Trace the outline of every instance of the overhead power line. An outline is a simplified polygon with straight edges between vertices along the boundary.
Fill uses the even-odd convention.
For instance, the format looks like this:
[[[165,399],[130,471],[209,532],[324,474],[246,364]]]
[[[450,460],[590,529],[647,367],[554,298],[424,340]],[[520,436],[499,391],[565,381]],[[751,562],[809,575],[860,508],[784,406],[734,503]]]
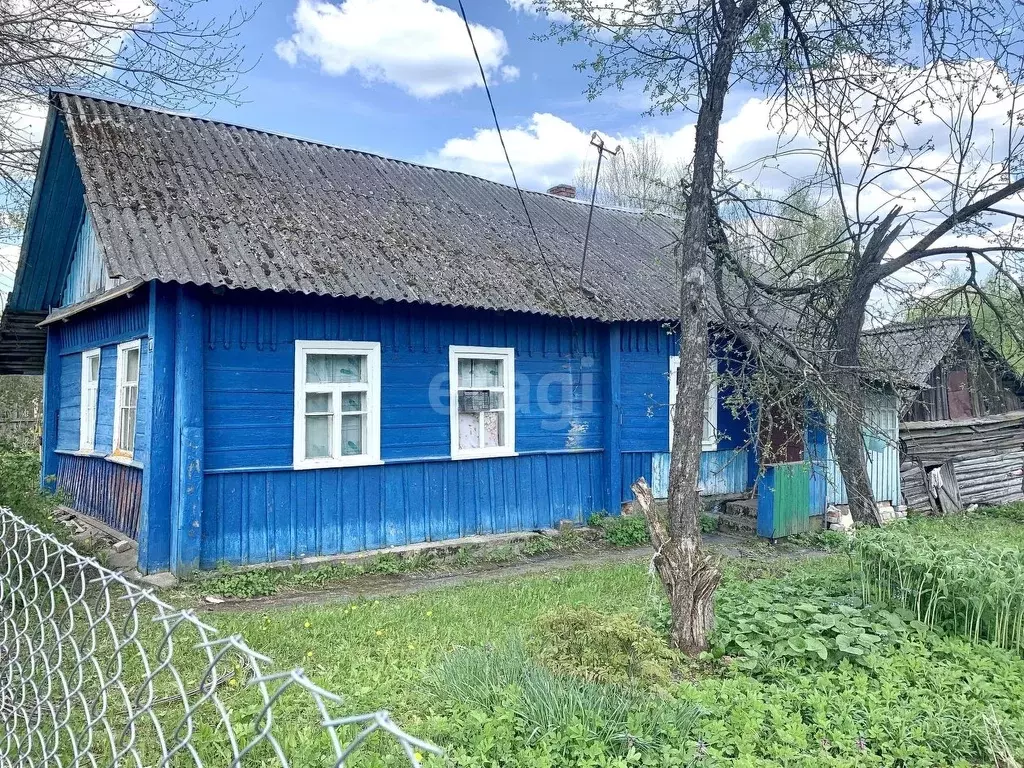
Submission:
[[[479,55],[465,9],[462,0],[459,0],[459,7],[479,70],[500,144],[502,149],[523,209],[541,259],[547,269],[555,294],[566,316],[571,320],[571,314],[565,304],[556,282],[554,272],[545,255],[542,247],[522,190],[519,184],[502,132],[491,93],[487,81],[485,70]]]

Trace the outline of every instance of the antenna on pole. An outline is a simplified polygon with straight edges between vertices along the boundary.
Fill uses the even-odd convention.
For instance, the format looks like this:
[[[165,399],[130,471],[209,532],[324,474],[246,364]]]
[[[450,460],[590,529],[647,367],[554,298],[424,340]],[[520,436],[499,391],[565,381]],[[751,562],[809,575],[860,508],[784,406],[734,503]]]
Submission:
[[[582,292],[587,253],[592,220],[602,161],[605,154],[613,157],[618,155],[622,148],[620,144],[613,150],[607,149],[604,141],[595,130],[591,137],[590,144],[598,149],[598,158],[596,167],[586,231],[579,276],[579,286]]]

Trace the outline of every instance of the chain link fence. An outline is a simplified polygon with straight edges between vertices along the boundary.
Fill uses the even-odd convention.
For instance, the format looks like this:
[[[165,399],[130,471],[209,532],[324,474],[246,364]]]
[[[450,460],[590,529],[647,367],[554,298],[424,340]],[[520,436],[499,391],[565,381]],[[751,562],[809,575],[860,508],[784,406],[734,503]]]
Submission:
[[[8,509],[0,508],[0,717],[0,768],[66,766],[160,768],[167,766],[342,766],[376,731],[397,742],[396,759],[418,767],[421,755],[438,749],[402,731],[384,711],[353,715],[343,713],[343,698],[314,684],[301,669],[280,671],[237,635],[223,636],[189,610],[179,610],[17,517]]]

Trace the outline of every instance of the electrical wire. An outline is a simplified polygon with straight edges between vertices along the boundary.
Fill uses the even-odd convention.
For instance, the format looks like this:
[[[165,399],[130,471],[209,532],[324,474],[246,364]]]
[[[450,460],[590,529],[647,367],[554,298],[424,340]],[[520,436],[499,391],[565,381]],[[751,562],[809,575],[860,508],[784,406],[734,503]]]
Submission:
[[[501,146],[517,192],[536,245],[539,255],[547,270],[556,296],[564,314],[572,321],[572,316],[564,302],[562,293],[558,288],[554,272],[545,255],[526,202],[524,194],[520,186],[504,140],[493,99],[488,85],[484,67],[480,58],[462,0],[459,0],[459,7],[479,70],[499,140]]]

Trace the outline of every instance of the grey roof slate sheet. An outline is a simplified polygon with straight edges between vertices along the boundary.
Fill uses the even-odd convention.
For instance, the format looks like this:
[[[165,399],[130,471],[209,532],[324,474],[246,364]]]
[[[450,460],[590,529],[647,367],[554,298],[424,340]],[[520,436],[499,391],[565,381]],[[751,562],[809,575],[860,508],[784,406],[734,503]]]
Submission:
[[[86,198],[111,277],[390,300],[610,320],[665,320],[678,316],[678,276],[670,247],[674,219],[607,208],[595,209],[583,291],[577,283],[588,207],[575,201],[539,193],[524,193],[546,257],[540,258],[515,188],[466,175],[213,121],[67,93],[56,93],[53,104],[64,114],[86,191]]]
[[[911,322],[897,323],[865,331],[862,336],[861,358],[864,365],[874,370],[888,373],[899,384],[912,387],[921,387],[927,382],[928,378],[970,323],[969,319],[961,317],[937,317]]]

